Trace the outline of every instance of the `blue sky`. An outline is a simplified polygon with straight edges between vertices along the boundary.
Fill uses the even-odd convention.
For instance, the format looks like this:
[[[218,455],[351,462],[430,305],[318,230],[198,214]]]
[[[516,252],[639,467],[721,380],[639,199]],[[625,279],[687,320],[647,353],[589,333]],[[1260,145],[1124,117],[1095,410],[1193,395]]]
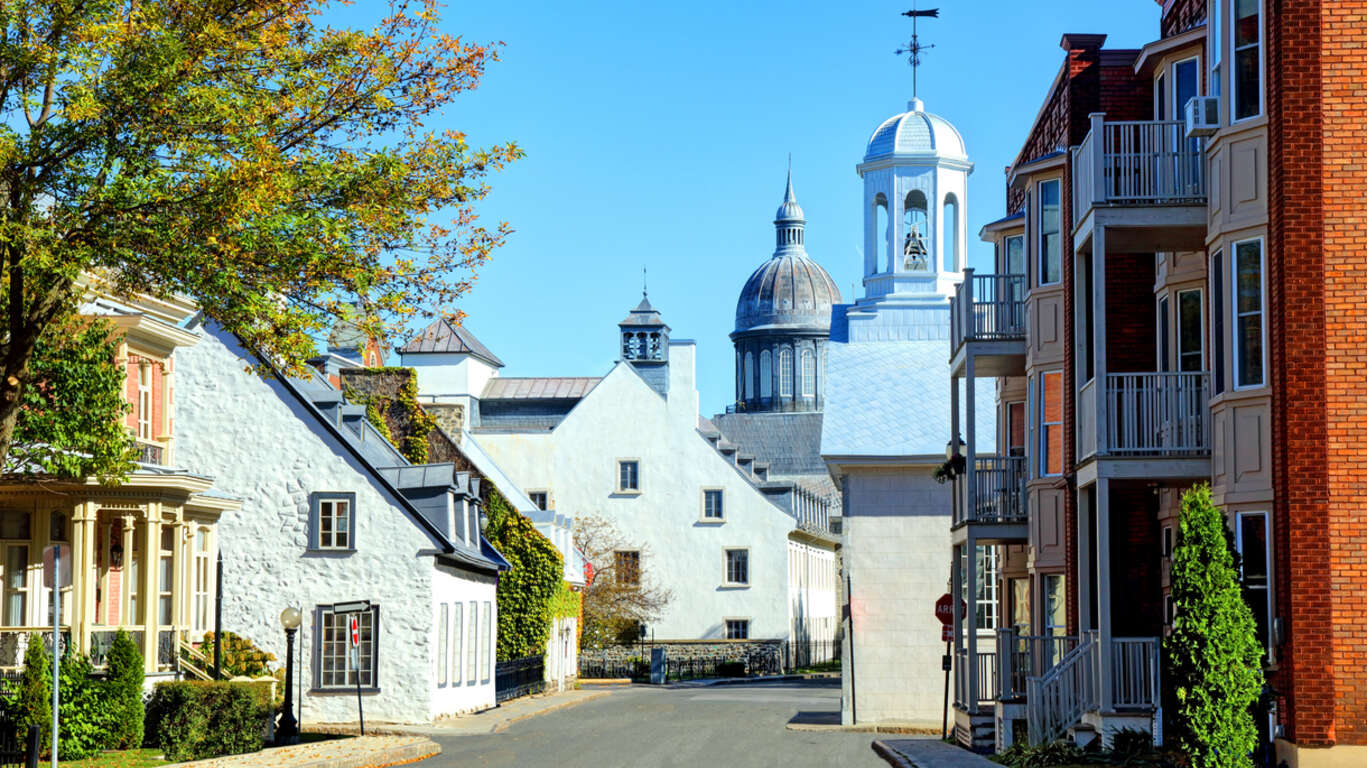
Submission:
[[[493,192],[478,210],[489,224],[506,219],[516,230],[463,302],[467,327],[505,361],[507,376],[602,375],[616,357],[616,324],[640,298],[642,266],[649,268],[650,297],[677,337],[697,340],[702,413],[720,412],[734,397],[732,331],[736,296],[749,274],[773,252],[773,215],[781,199],[788,152],[792,153],[795,192],[807,215],[807,251],[831,273],[848,302],[860,277],[861,183],[854,170],[870,133],[885,118],[903,110],[911,94],[911,75],[905,59],[892,54],[910,35],[909,0],[844,3],[786,2],[666,3],[632,1],[453,3],[443,10],[443,29],[472,41],[503,40],[506,46],[478,90],[460,96],[435,127],[465,131],[475,146],[516,139],[527,156],[492,179]],[[976,165],[967,200],[970,266],[990,263],[990,248],[975,238],[980,226],[1004,214],[1004,168],[1014,157],[1063,59],[1058,42],[1064,32],[1108,33],[1107,47],[1137,47],[1159,36],[1159,7],[1151,0],[922,0],[917,7],[940,6],[941,18],[921,23],[922,42],[935,44],[921,69],[920,94],[928,109],[955,122]]]

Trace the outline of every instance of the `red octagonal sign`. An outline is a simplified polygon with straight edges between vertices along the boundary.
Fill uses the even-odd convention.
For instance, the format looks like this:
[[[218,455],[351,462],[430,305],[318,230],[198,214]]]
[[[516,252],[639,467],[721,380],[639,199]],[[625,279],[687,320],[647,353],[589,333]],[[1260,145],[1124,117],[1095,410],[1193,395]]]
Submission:
[[[935,604],[935,616],[946,626],[951,626],[953,622],[953,609],[952,596],[948,592],[939,598]]]

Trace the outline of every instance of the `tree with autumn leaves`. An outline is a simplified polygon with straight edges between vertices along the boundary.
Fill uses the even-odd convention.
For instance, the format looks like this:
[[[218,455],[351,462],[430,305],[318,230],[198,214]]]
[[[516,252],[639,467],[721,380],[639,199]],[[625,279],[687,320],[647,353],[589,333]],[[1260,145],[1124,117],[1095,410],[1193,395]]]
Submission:
[[[498,47],[472,44],[440,32],[436,0],[390,0],[373,26],[359,30],[335,25],[337,3],[325,0],[0,0],[0,371],[0,466],[14,466],[11,452],[19,439],[33,440],[19,425],[42,411],[43,346],[58,346],[91,286],[118,294],[184,295],[277,367],[297,371],[314,351],[313,340],[353,303],[364,333],[397,333],[411,318],[439,313],[469,290],[476,270],[511,231],[505,223],[487,229],[478,222],[473,205],[487,194],[486,176],[521,155],[514,143],[474,149],[460,133],[432,131],[427,124],[460,93],[476,87]],[[63,449],[97,449],[119,458],[127,446],[114,441],[74,439]]]

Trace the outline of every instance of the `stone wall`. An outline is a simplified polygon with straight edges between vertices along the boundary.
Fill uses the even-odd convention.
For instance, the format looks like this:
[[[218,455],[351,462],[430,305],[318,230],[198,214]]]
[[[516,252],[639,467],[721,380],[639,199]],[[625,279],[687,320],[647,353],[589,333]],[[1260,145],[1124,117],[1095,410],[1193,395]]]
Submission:
[[[683,660],[724,659],[730,661],[747,661],[764,668],[781,669],[783,641],[776,639],[759,640],[695,641],[663,641],[655,643],[647,642],[641,644],[610,646],[600,649],[583,649],[579,655],[584,660],[620,662],[638,658],[649,658],[652,648],[665,648],[667,660]]]

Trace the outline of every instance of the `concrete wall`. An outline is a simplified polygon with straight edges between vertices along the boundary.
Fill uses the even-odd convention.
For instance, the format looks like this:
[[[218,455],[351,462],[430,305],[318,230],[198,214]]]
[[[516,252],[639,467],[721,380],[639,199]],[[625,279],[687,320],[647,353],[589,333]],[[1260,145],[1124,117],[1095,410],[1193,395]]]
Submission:
[[[305,722],[355,720],[355,692],[313,693],[315,637],[314,607],[335,602],[367,599],[380,606],[379,690],[365,695],[366,716],[377,721],[425,721],[438,709],[433,697],[434,595],[450,600],[492,600],[491,580],[478,580],[462,570],[434,585],[435,568],[431,557],[418,552],[432,550],[437,543],[405,515],[395,500],[277,379],[263,379],[244,370],[250,359],[232,336],[200,327],[201,343],[178,351],[178,460],[215,479],[215,490],[243,499],[242,509],[219,519],[218,536],[224,560],[223,629],[244,635],[283,661],[286,647],[278,616],[286,606],[300,606],[305,617],[298,636],[296,677],[305,687],[301,714]],[[310,492],[343,491],[356,493],[357,551],[345,554],[310,553],[306,550]],[[492,681],[485,697],[492,703]]]
[[[795,521],[771,502],[697,432],[697,392],[693,385],[693,346],[675,343],[670,345],[670,384],[668,400],[652,389],[625,363],[613,369],[558,427],[547,433],[477,433],[474,437],[521,488],[549,489],[558,508],[576,516],[599,515],[612,520],[627,541],[642,548],[642,572],[674,593],[662,617],[650,625],[657,640],[724,638],[726,618],[749,619],[751,638],[786,638],[788,633],[787,537]],[[738,588],[723,585],[725,548],[749,548],[750,587]],[[640,493],[620,493],[615,489],[618,459],[634,459],[640,462]],[[723,489],[725,520],[719,523],[701,520],[703,488]]]
[[[846,696],[842,721],[863,723],[892,720],[915,721],[937,729],[941,722],[944,678],[940,663],[945,646],[941,639],[941,624],[933,614],[935,600],[946,591],[950,577],[950,486],[934,483],[930,465],[911,469],[871,469],[849,472],[843,483],[847,504],[842,553],[851,588],[851,654],[844,666],[847,687],[853,681],[853,696]]]

